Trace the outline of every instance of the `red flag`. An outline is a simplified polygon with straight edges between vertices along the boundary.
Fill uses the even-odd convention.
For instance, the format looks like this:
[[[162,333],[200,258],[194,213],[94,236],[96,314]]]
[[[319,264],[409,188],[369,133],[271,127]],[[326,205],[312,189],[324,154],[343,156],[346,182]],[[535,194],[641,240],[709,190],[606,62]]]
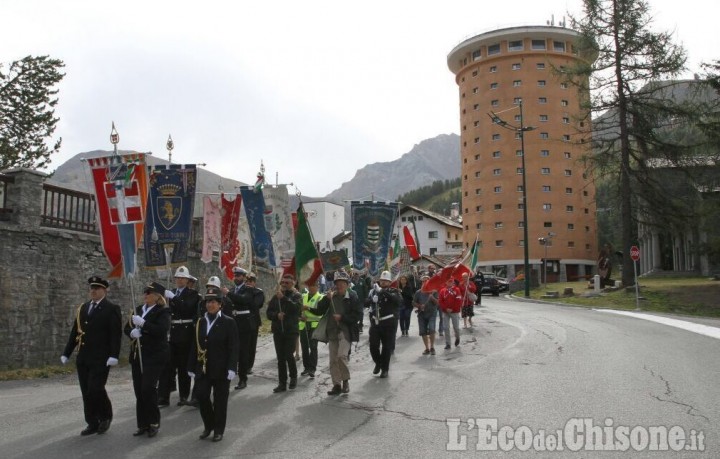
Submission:
[[[238,228],[242,199],[241,195],[237,194],[234,200],[228,200],[221,194],[222,210],[221,243],[220,260],[220,269],[224,271],[226,277],[231,281],[234,277],[232,270],[237,262],[237,256],[240,251],[238,239]]]
[[[147,178],[144,154],[130,154],[88,159],[92,172],[95,190],[97,214],[103,250],[112,268],[107,278],[121,278],[125,275],[130,275],[135,272],[135,259],[136,249],[142,236],[144,225],[145,208],[147,201]]]
[[[426,281],[422,287],[422,291],[428,293],[433,291],[442,289],[445,285],[448,279],[451,278],[461,282],[463,272],[469,275],[473,275],[471,271],[466,265],[458,262],[444,267],[440,272]]]
[[[404,242],[412,261],[419,259],[421,257],[419,253],[414,239],[410,232],[409,228],[406,226],[403,227]]]

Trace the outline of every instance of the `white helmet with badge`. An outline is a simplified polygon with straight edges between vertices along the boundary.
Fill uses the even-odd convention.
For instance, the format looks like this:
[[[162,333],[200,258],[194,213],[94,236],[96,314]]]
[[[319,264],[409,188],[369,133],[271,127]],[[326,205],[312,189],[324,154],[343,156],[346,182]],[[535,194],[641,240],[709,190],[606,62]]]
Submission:
[[[208,280],[206,286],[213,286],[219,288],[221,288],[221,282],[218,276],[211,276]]]
[[[192,277],[189,272],[188,268],[185,266],[179,266],[175,272],[174,277],[177,278],[183,278],[192,279]]]

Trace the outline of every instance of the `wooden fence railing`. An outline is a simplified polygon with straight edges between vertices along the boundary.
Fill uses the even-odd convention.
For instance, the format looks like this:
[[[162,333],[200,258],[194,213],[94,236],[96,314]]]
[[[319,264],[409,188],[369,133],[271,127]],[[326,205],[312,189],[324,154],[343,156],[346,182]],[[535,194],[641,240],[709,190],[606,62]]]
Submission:
[[[43,187],[43,208],[41,218],[41,226],[66,229],[90,233],[99,233],[96,224],[94,195],[59,187],[45,183]]]
[[[8,220],[9,216],[13,211],[13,209],[7,207],[6,196],[7,198],[7,188],[8,184],[14,183],[14,177],[4,175],[0,173],[0,220]]]

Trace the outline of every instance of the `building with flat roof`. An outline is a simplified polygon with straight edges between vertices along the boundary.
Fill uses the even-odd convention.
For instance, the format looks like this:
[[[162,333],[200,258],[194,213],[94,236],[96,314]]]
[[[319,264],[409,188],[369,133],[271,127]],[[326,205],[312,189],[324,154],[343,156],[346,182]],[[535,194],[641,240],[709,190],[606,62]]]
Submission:
[[[592,274],[598,255],[596,224],[595,187],[581,160],[591,149],[589,120],[580,103],[590,95],[582,93],[574,86],[563,81],[562,68],[576,64],[581,58],[573,46],[580,34],[568,28],[549,26],[524,26],[496,30],[474,36],[457,45],[447,56],[448,67],[455,74],[459,92],[461,135],[462,220],[466,247],[479,240],[479,265],[485,270],[511,277],[524,269],[524,227],[523,206],[527,206],[528,246],[531,269],[543,273],[542,264],[546,263],[548,281],[574,280]],[[521,119],[523,127],[533,129],[524,131],[524,152],[520,136]],[[508,130],[493,119],[493,115],[507,123]],[[541,236],[549,240],[549,246],[539,243]],[[523,191],[523,172],[527,189]],[[524,154],[525,170],[521,167]]]

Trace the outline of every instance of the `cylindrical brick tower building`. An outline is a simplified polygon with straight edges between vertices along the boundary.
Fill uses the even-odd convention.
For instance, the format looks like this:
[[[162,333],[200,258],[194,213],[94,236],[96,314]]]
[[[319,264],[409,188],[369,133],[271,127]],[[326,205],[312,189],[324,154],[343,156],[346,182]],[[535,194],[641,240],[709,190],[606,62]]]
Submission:
[[[524,224],[523,205],[527,205],[528,248],[531,268],[540,277],[546,270],[548,282],[577,280],[593,273],[598,254],[596,228],[595,187],[581,159],[590,152],[589,119],[580,104],[590,96],[580,93],[577,87],[563,82],[560,74],[563,68],[573,66],[582,58],[575,51],[574,43],[580,35],[571,29],[549,26],[526,26],[495,30],[469,38],[455,47],[447,57],[448,67],[455,74],[460,93],[462,208],[465,246],[479,241],[479,265],[486,271],[492,271],[511,278],[524,269]],[[521,146],[521,100],[524,132],[524,152]],[[527,202],[523,202],[523,172],[525,173]],[[545,238],[550,244],[542,244],[538,238]],[[524,153],[525,171],[521,168]]]

